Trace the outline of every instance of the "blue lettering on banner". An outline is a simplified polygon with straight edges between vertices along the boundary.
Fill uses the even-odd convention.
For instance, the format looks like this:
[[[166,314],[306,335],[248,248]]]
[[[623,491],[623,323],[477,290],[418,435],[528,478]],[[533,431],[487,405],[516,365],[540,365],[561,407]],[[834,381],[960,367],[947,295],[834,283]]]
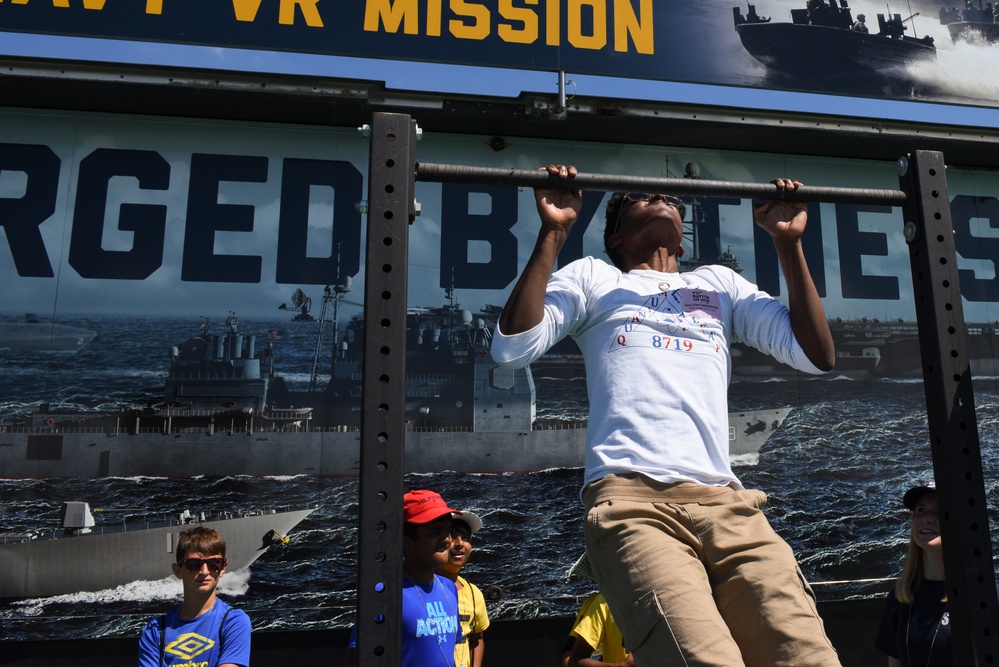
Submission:
[[[254,223],[254,207],[247,205],[219,203],[219,184],[224,181],[265,183],[267,174],[267,158],[217,155],[196,154],[192,156],[189,194],[184,244],[184,256],[181,277],[183,281],[260,283],[261,257],[220,255],[214,253],[215,233],[219,231],[240,232],[252,232]]]
[[[77,190],[68,262],[83,278],[137,280],[143,280],[153,274],[162,264],[167,212],[165,206],[133,203],[120,204],[118,229],[133,232],[133,245],[129,251],[105,250],[102,246],[109,183],[113,178],[125,176],[137,178],[140,189],[165,190],[169,187],[170,164],[156,152],[109,149],[97,149],[80,162]]]
[[[186,211],[169,213],[162,201],[176,174],[172,164],[158,151],[97,147],[74,165],[65,163],[49,145],[0,143],[0,174],[18,174],[0,194],[0,223],[17,277],[55,279],[52,248],[46,248],[44,225],[56,216],[60,192],[76,192],[71,207],[67,264],[80,277],[92,280],[145,280],[163,268],[168,220],[179,219],[184,227],[180,273],[182,280],[213,283],[259,283],[272,278],[277,284],[328,285],[361,272],[363,216],[353,205],[365,198],[363,173],[350,161],[285,158],[281,161],[279,209],[274,247],[274,276],[262,276],[263,258],[252,254],[223,254],[215,250],[218,233],[262,234],[254,205],[219,200],[222,183],[266,183],[274,157],[199,153],[191,155]],[[518,220],[523,196],[516,188],[442,183],[439,286],[459,289],[508,290],[519,274],[522,245],[513,228],[520,223],[536,230],[537,219]],[[861,217],[898,215],[886,207],[839,204],[835,206],[836,249],[829,254],[838,262],[840,290],[844,299],[900,301],[900,277],[864,273],[864,261],[887,256],[890,224],[882,232],[861,229]],[[999,261],[999,236],[986,233],[999,227],[999,198],[957,194],[951,204],[957,251],[965,262],[979,260],[987,267]],[[606,193],[584,192],[582,210],[557,260],[561,266],[584,255],[584,234],[596,220],[601,228],[588,236],[601,236],[603,221],[599,215]],[[311,192],[324,188],[333,193],[331,246],[314,256],[308,256]],[[803,238],[804,251],[820,296],[826,296],[826,258],[822,242],[822,207],[809,204],[809,232]],[[781,295],[780,270],[771,238],[757,227],[754,238],[755,281],[764,292]],[[999,278],[994,270],[984,273],[963,265],[959,272],[963,297],[970,302],[999,301]],[[702,258],[720,250],[718,209],[722,205],[738,205],[741,201],[729,198],[702,198],[705,219],[698,236]],[[134,200],[119,204],[115,223],[109,220],[106,211],[115,179],[132,179],[138,187]],[[101,243],[110,231],[130,233],[130,248],[108,250]],[[666,301],[681,309],[675,290],[657,294],[648,306],[654,311],[662,310]],[[489,202],[485,213],[473,210],[472,195],[483,195]],[[474,259],[469,247],[473,243],[488,248],[486,261]],[[643,323],[648,313],[633,313],[631,323]],[[77,178],[75,184],[59,184],[65,173]]]
[[[989,229],[996,230],[999,226],[999,200],[993,197],[981,197],[957,195],[951,203],[952,222],[955,232],[956,251],[966,260],[984,260],[992,264],[992,278],[979,277],[972,269],[959,269],[960,285],[963,297],[970,301],[983,302],[999,300],[999,238],[994,237],[975,236],[972,231],[971,220],[978,219],[986,221]]]
[[[38,145],[0,144],[0,171],[20,172],[26,176],[26,187],[23,195],[17,198],[0,198],[0,225],[4,229],[18,275],[25,277],[53,277],[54,273],[46,251],[39,226],[55,212],[59,181],[60,159],[50,147]]]
[[[894,276],[865,275],[862,268],[862,257],[867,256],[884,257],[888,255],[887,232],[860,232],[858,212],[891,214],[891,207],[880,206],[837,205],[837,222],[836,226],[840,261],[840,275],[843,298],[898,300],[900,295],[898,278]]]

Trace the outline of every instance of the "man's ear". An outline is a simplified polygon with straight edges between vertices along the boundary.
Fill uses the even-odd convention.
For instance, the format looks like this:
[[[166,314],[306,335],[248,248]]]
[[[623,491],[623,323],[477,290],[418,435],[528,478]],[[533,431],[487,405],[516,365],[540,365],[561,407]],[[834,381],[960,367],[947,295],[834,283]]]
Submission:
[[[181,571],[181,567],[180,565],[176,563],[172,563],[171,566],[174,574],[178,579],[182,578]]]

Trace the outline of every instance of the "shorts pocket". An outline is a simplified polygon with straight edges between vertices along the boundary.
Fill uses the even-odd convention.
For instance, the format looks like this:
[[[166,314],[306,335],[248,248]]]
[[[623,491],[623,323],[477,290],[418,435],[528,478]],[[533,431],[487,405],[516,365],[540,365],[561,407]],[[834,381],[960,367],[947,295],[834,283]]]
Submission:
[[[668,643],[673,646],[670,652],[679,655],[679,648],[667,621],[655,591],[649,591],[635,602],[628,610],[620,624],[623,634],[625,648],[631,653],[641,649],[659,625],[668,637]]]

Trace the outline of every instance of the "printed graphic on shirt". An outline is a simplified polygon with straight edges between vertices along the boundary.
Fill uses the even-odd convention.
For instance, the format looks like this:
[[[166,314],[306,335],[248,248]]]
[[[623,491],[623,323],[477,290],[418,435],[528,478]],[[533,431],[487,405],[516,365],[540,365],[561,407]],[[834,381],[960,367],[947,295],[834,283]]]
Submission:
[[[446,611],[443,603],[439,601],[431,601],[426,603],[427,618],[417,620],[417,637],[436,636],[438,643],[444,643],[448,640],[448,636],[454,637],[457,633],[458,625],[457,615]]]
[[[721,345],[715,333],[720,330],[721,301],[717,292],[694,288],[682,288],[657,293],[649,296],[637,311],[628,316],[616,333],[609,350],[613,352],[627,347],[640,347],[658,349],[668,352],[715,354],[720,353]]]
[[[211,649],[215,644],[214,640],[206,638],[195,633],[187,633],[180,636],[169,644],[164,649],[165,652],[179,657],[185,660],[191,661],[199,655]],[[202,663],[192,663],[192,665],[198,665]]]

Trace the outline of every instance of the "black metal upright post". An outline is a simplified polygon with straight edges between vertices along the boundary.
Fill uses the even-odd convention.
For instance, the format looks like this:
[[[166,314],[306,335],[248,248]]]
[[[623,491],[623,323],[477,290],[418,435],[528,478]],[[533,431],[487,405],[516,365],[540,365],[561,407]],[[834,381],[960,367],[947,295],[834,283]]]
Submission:
[[[998,664],[999,615],[978,432],[973,395],[969,354],[943,157],[939,152],[916,152],[899,160],[899,181],[908,201],[903,208],[904,233],[909,249],[922,360],[930,440],[938,498],[955,666],[975,667]]]
[[[407,301],[408,233],[414,206],[414,173],[416,128],[408,115],[375,113],[371,125],[364,309],[365,321],[361,421],[361,457],[359,497],[357,665],[397,666],[401,664],[402,505],[404,462],[405,342]]]

